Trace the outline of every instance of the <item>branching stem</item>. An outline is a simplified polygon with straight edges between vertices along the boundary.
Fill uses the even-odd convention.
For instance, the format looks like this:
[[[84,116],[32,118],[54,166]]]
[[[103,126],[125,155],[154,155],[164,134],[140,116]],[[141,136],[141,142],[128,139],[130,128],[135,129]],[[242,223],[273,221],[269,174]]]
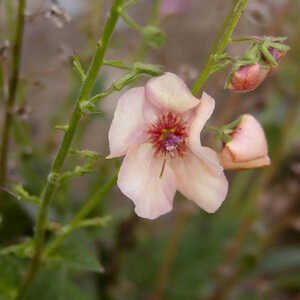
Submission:
[[[82,84],[78,98],[74,109],[70,118],[68,130],[65,133],[61,144],[56,155],[50,171],[49,175],[58,174],[61,170],[63,164],[68,153],[81,116],[80,103],[88,99],[89,96],[103,62],[106,50],[119,16],[118,11],[119,7],[123,4],[123,0],[113,0],[109,16],[103,30],[102,36],[97,45],[96,52],[92,61],[85,79]],[[16,300],[20,300],[24,298],[27,289],[35,275],[38,269],[40,262],[44,240],[45,230],[47,222],[47,216],[49,204],[56,187],[55,180],[49,180],[49,177],[41,195],[41,204],[38,211],[34,241],[34,255],[28,270],[25,276],[23,284],[20,287]]]

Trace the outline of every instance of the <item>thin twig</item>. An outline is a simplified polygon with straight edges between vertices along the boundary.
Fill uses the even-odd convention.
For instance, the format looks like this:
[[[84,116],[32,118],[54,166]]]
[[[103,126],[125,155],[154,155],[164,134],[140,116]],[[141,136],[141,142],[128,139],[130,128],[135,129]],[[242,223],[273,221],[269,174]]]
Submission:
[[[13,118],[13,110],[16,98],[17,90],[19,81],[20,67],[22,45],[23,41],[24,23],[24,13],[26,4],[26,0],[19,0],[18,15],[17,17],[16,34],[12,55],[11,76],[9,81],[9,85],[8,98],[5,105],[5,110],[4,121],[2,129],[1,141],[0,160],[0,186],[5,185],[7,173],[7,164],[8,152],[10,140],[10,136]]]

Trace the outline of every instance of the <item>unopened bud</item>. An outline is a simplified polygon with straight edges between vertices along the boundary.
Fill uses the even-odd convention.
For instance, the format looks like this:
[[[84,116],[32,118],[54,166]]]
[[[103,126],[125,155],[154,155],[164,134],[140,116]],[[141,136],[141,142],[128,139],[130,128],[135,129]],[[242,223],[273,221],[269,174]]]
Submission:
[[[159,28],[155,26],[150,25],[143,28],[143,35],[144,39],[149,46],[156,49],[161,47],[165,39],[165,35]]]
[[[268,74],[270,68],[267,66],[262,65],[256,62],[256,63],[251,64],[242,66],[236,71],[232,74],[228,83],[228,89],[230,90],[243,92],[247,92],[256,89],[262,82]]]
[[[266,166],[270,164],[270,160],[268,156],[268,150],[266,138],[263,129],[257,120],[253,116],[246,114],[241,117],[238,124],[233,128],[231,134],[230,132],[231,140],[223,144],[223,148],[219,154],[220,161],[224,169],[242,169],[257,168]]]

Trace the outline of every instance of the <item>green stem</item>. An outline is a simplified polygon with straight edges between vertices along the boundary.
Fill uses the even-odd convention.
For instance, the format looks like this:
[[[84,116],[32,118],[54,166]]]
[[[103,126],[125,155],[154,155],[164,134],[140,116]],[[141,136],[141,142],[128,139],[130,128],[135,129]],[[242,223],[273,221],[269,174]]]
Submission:
[[[234,38],[230,39],[230,41],[228,42],[232,43],[236,42],[240,42],[249,41],[247,42],[252,41],[257,41],[255,42],[260,41],[255,37],[240,37],[238,38]]]
[[[114,87],[115,86],[112,86],[106,90],[105,91],[98,94],[97,94],[91,98],[89,100],[90,103],[96,103],[102,99],[108,96],[116,90]]]
[[[45,259],[48,255],[49,256],[55,252],[55,251],[59,246],[65,239],[91,211],[96,207],[103,197],[116,183],[117,179],[117,175],[115,175],[112,179],[98,189],[83,206],[77,214],[72,220],[68,226],[69,230],[64,232],[56,237],[49,245],[45,250],[44,255]]]
[[[9,84],[8,98],[5,107],[5,112],[1,138],[0,163],[0,186],[4,185],[6,181],[7,169],[8,147],[9,147],[11,127],[12,127],[13,111],[19,80],[20,66],[21,52],[23,39],[24,25],[24,13],[26,4],[26,0],[19,0],[18,12],[17,21],[15,42],[13,48],[12,58],[11,73]]]
[[[56,185],[54,180],[55,174],[59,173],[61,169],[71,145],[76,129],[81,118],[80,103],[87,100],[91,91],[100,69],[103,64],[104,56],[106,50],[119,16],[118,11],[119,7],[123,4],[123,0],[114,0],[112,4],[109,16],[103,30],[102,36],[97,46],[96,52],[92,61],[85,80],[83,81],[77,101],[69,122],[69,129],[65,134],[52,165],[47,182],[41,196],[41,204],[38,211],[35,235],[34,238],[35,245],[34,246],[34,255],[25,277],[24,281],[19,290],[16,300],[20,300],[24,298],[27,288],[34,277],[38,269],[42,252],[42,246],[43,246],[48,208],[49,204],[55,190]]]
[[[216,46],[214,51],[210,55],[208,60],[203,70],[192,88],[192,93],[196,95],[205,82],[211,74],[211,73],[214,68],[217,61],[218,56],[220,56],[223,52],[226,47],[231,40],[231,36],[237,24],[246,5],[249,0],[234,0],[232,8],[227,18],[226,17],[225,26],[221,27],[224,28],[223,33]]]
[[[158,17],[161,4],[161,0],[155,0],[155,1],[153,5],[151,14],[149,20],[149,25],[157,25],[158,21]]]

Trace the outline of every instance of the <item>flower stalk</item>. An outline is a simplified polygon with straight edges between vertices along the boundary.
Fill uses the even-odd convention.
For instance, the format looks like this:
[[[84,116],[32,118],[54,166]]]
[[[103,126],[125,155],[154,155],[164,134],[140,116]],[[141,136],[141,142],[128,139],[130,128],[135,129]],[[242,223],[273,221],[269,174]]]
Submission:
[[[200,90],[204,83],[213,72],[212,72],[218,62],[218,58],[222,55],[225,48],[231,41],[231,37],[234,30],[248,1],[249,0],[234,0],[233,2],[231,11],[229,13],[228,17],[225,21],[223,33],[217,44],[215,48],[210,55],[208,60],[205,66],[200,75],[196,81],[192,89],[193,94],[197,94],[199,90]]]

